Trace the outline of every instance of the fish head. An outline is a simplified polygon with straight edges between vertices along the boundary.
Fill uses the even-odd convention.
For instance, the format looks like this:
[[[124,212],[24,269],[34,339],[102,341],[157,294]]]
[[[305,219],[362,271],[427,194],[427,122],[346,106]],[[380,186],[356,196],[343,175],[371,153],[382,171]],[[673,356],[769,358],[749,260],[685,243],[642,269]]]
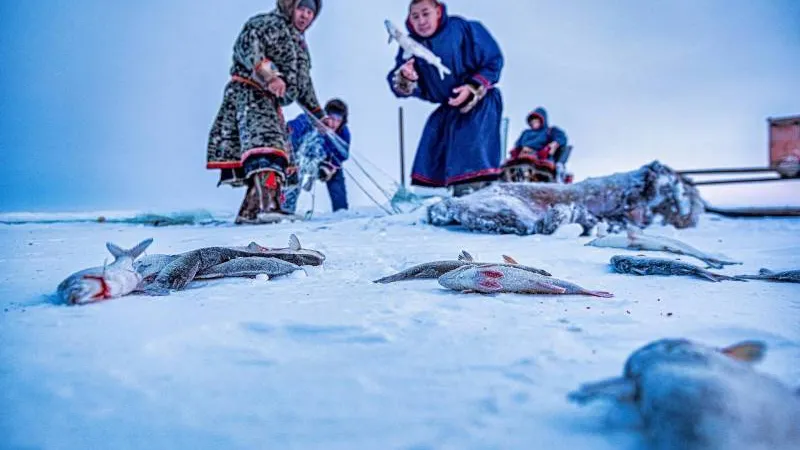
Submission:
[[[610,263],[614,268],[617,272],[624,273],[629,273],[633,270],[635,266],[634,262],[635,262],[634,258],[629,256],[617,255],[611,258]]]
[[[87,274],[72,279],[60,288],[60,295],[63,302],[69,305],[82,305],[96,302],[107,298],[108,292],[108,287],[102,275],[93,275]]]
[[[476,283],[476,274],[475,267],[471,265],[464,265],[442,275],[438,279],[440,284],[451,289],[458,290],[473,290]]]
[[[494,292],[503,288],[498,281],[504,277],[502,270],[503,268],[498,266],[484,265],[479,266],[475,265],[465,265],[443,275],[439,278],[441,284],[452,289],[464,291],[469,290],[473,290],[481,292]]]
[[[765,345],[758,341],[747,341],[724,348],[713,347],[685,339],[664,339],[650,343],[634,352],[626,363],[624,372],[626,377],[636,378],[649,368],[661,364],[675,364],[683,366],[728,367],[739,364],[755,362],[761,359],[765,351]]]
[[[143,257],[133,262],[133,270],[138,273],[144,282],[150,282],[171,262],[178,257],[170,255],[157,254]]]

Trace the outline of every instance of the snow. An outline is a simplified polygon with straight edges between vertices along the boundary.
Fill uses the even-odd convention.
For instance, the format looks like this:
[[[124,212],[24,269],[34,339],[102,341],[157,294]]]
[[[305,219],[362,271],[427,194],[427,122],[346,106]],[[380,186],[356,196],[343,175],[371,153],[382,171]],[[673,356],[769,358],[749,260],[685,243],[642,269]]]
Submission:
[[[165,448],[476,449],[480,448],[637,449],[643,444],[636,430],[617,423],[602,404],[582,408],[566,401],[566,394],[583,383],[619,375],[628,354],[648,342],[666,337],[685,337],[718,347],[753,338],[768,344],[767,358],[757,368],[794,387],[800,383],[800,284],[712,282],[682,277],[637,277],[610,273],[609,257],[629,251],[582,246],[589,241],[572,225],[551,236],[484,235],[426,225],[422,210],[384,218],[366,210],[317,216],[309,222],[258,227],[228,225],[157,227],[120,223],[51,223],[48,215],[27,216],[35,222],[0,226],[0,261],[4,270],[0,287],[0,387],[2,448],[114,449]],[[322,251],[328,257],[322,268],[308,267],[308,275],[249,280],[235,279],[196,283],[188,290],[157,298],[131,296],[83,307],[55,306],[47,297],[68,274],[111,258],[103,246],[107,240],[127,248],[150,236],[156,240],[147,253],[176,253],[204,246],[260,244],[285,247],[290,233],[296,233],[304,246]],[[370,281],[421,262],[455,258],[463,248],[480,260],[497,260],[505,254],[588,288],[615,292],[616,298],[600,299],[576,296],[468,295],[445,290],[432,279],[378,286]],[[762,267],[778,270],[800,268],[800,219],[723,219],[704,214],[697,228],[650,227],[647,231],[676,238],[710,253],[721,253],[746,263],[720,271],[727,274],[755,273]]]

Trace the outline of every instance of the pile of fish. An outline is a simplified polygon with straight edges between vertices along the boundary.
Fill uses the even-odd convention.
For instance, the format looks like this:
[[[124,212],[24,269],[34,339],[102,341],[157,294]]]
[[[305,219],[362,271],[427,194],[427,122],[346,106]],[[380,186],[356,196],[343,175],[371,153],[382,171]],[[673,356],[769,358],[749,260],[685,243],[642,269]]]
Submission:
[[[168,295],[170,291],[184,289],[192,280],[204,280],[229,277],[253,277],[265,275],[271,278],[290,274],[303,269],[304,265],[317,266],[323,263],[325,256],[316,250],[304,249],[295,235],[290,235],[288,248],[267,248],[252,241],[247,247],[206,247],[176,255],[158,254],[149,255],[136,260],[154,240],[149,238],[128,251],[109,242],[106,246],[115,258],[114,262],[106,266],[89,268],[71,275],[57,286],[57,296],[61,302],[72,305],[84,304],[119,297],[133,293],[142,293],[148,295]]]
[[[142,282],[138,290],[149,295],[168,295],[171,290],[180,290],[186,287],[191,281],[227,277],[254,277],[260,275],[275,277],[289,274],[302,269],[303,265],[319,266],[323,263],[325,256],[318,251],[302,248],[298,238],[293,233],[289,240],[289,248],[266,248],[252,241],[247,247],[207,247],[176,255],[155,254],[143,258],[135,264],[135,268],[142,276]]]
[[[616,255],[612,257],[610,261],[611,265],[616,272],[625,274],[646,275],[662,275],[666,276],[675,275],[683,275],[692,276],[708,280],[713,282],[717,282],[725,280],[747,281],[739,277],[735,277],[714,273],[688,263],[664,258],[654,258]]]
[[[622,377],[585,384],[567,397],[580,405],[600,399],[634,406],[641,418],[646,436],[654,449],[796,449],[800,444],[800,391],[794,391],[777,380],[754,370],[751,364],[760,360],[766,350],[762,342],[745,342],[725,348],[714,348],[684,339],[664,339],[649,344],[635,351],[626,361]]]
[[[399,273],[373,281],[383,284],[399,281],[417,279],[438,279],[438,283],[446,288],[466,293],[473,292],[488,294],[497,293],[545,294],[568,295],[584,295],[607,298],[613,296],[610,292],[589,290],[570,282],[552,277],[549,272],[533,267],[522,265],[511,257],[503,255],[505,263],[477,263],[468,252],[463,251],[457,260],[437,261],[414,266]]]
[[[678,240],[663,236],[652,235],[646,234],[639,229],[631,228],[624,234],[622,233],[602,236],[595,239],[586,244],[587,246],[617,248],[641,251],[658,251],[691,256],[704,262],[711,268],[720,269],[727,265],[735,265],[743,263],[732,261],[711,255]]]
[[[613,270],[618,273],[638,275],[660,275],[664,276],[679,275],[691,276],[715,282],[726,280],[735,281],[760,280],[786,282],[800,282],[800,270],[793,270],[778,272],[763,269],[756,275],[744,275],[730,276],[712,272],[689,263],[671,259],[646,257],[641,255],[633,256],[616,255],[611,258],[610,263]],[[678,240],[663,236],[646,234],[637,229],[629,229],[626,233],[600,236],[586,244],[587,246],[613,248],[641,251],[665,252],[679,255],[690,256],[706,263],[708,268],[721,269],[728,265],[737,265],[743,263],[730,260],[726,258],[711,255]]]

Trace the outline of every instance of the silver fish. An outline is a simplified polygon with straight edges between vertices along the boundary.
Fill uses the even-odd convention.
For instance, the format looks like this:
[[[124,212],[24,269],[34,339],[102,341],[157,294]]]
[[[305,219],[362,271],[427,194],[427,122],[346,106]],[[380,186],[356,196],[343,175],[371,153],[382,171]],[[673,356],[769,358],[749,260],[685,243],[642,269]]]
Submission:
[[[303,270],[300,266],[276,258],[266,257],[240,257],[211,267],[200,272],[195,276],[194,280],[199,280],[232,277],[255,277],[259,275],[266,275],[271,278],[290,274],[296,271]]]
[[[399,281],[421,279],[435,279],[453,270],[468,264],[467,262],[456,260],[446,260],[444,261],[438,261],[420,264],[404,270],[396,274],[384,277],[373,281],[374,283],[385,284],[391,283]]]
[[[683,275],[692,276],[716,282],[725,280],[740,281],[747,281],[737,277],[732,277],[707,271],[701,268],[688,263],[662,258],[651,258],[635,256],[628,256],[618,255],[611,258],[610,263],[614,270],[619,273],[633,274],[642,276],[645,275]]]
[[[326,258],[324,254],[318,251],[311,249],[303,248],[298,238],[295,234],[291,234],[289,240],[289,246],[286,248],[271,248],[262,246],[253,241],[247,247],[233,247],[233,249],[241,250],[257,254],[261,256],[273,257],[302,266],[304,265],[315,266],[322,265]]]
[[[710,255],[687,244],[672,238],[661,236],[644,234],[641,230],[629,229],[627,233],[623,234],[616,234],[599,237],[586,244],[588,246],[627,249],[639,251],[660,251],[683,255],[691,256],[705,262],[710,268],[721,269],[726,265],[734,265],[743,263],[721,259]]]
[[[736,278],[759,280],[786,282],[800,283],[800,270],[793,270],[778,272],[774,272],[768,269],[762,268],[757,275],[741,275]]]
[[[298,238],[293,233],[289,240],[289,248],[266,248],[252,241],[247,247],[207,247],[191,251],[178,255],[151,255],[135,266],[144,279],[139,290],[149,295],[168,295],[170,290],[180,290],[184,288],[201,273],[213,273],[215,278],[228,272],[237,273],[243,266],[228,264],[214,271],[214,267],[239,258],[274,258],[295,265],[320,265],[326,257],[318,251],[302,248]],[[249,267],[253,270],[263,270],[257,268],[258,263],[249,262]],[[274,265],[276,271],[286,270],[289,266],[279,269]],[[270,264],[263,263],[263,268]]]
[[[774,378],[754,371],[751,364],[761,359],[765,352],[765,344],[755,341],[748,341],[724,348],[714,348],[684,339],[665,339],[650,343],[634,352],[625,363],[623,376],[583,385],[568,395],[568,399],[579,404],[603,399],[634,406],[640,415],[651,444],[657,449],[795,449],[800,441],[800,395]]]
[[[170,290],[182,290],[199,274],[216,266],[238,258],[255,256],[259,255],[250,252],[223,247],[208,247],[186,252],[173,259],[161,269],[150,283],[142,286],[141,290],[148,295],[168,295]]]
[[[133,268],[142,276],[141,286],[149,284],[156,278],[163,268],[176,259],[181,255],[153,254],[149,255],[146,255],[134,261]]]
[[[447,288],[464,292],[544,294],[585,295],[608,298],[614,295],[608,292],[588,290],[575,284],[562,280],[542,275],[507,265],[488,265],[471,265],[460,267],[441,276],[438,280],[439,284]]]
[[[400,46],[404,50],[403,59],[408,59],[414,56],[422,59],[435,67],[438,71],[442,80],[447,75],[451,74],[451,70],[443,64],[440,57],[436,55],[429,49],[419,43],[398,28],[390,20],[385,20],[384,24],[389,34],[389,44],[392,40],[396,40]]]
[[[57,294],[60,300],[71,305],[90,303],[126,295],[135,290],[141,281],[141,276],[134,270],[133,265],[134,260],[143,253],[148,246],[153,242],[152,238],[143,241],[129,250],[125,250],[110,242],[106,244],[108,250],[116,258],[111,264],[101,267],[94,267],[83,270],[71,275],[61,282],[57,288]]]
[[[381,278],[373,281],[375,283],[386,284],[399,281],[421,279],[435,279],[453,270],[467,265],[484,264],[490,264],[475,262],[473,257],[467,251],[462,251],[457,260],[446,260],[427,263],[417,265],[393,275]],[[519,264],[511,257],[504,255],[505,264],[496,264],[513,267],[550,277],[550,273],[543,270],[532,267]]]
[[[490,264],[493,265],[511,267],[549,277],[552,276],[549,272],[534,267],[521,264],[512,257],[507,255],[501,255],[505,263],[485,263],[475,262],[473,256],[463,249],[458,258],[460,261],[464,261],[475,264],[482,265]]]

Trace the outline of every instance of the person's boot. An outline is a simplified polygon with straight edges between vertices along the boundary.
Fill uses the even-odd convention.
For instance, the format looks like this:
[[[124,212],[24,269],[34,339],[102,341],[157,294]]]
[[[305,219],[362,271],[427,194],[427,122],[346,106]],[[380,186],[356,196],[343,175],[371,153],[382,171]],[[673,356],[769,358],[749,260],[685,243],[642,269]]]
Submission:
[[[282,212],[281,205],[281,192],[283,181],[281,174],[271,170],[267,170],[253,175],[253,185],[255,190],[258,203],[258,207],[256,216],[259,223],[270,223],[282,220],[287,215]]]
[[[235,221],[236,224],[257,223],[257,216],[259,209],[259,203],[257,191],[253,183],[248,183],[244,198],[241,205]]]

